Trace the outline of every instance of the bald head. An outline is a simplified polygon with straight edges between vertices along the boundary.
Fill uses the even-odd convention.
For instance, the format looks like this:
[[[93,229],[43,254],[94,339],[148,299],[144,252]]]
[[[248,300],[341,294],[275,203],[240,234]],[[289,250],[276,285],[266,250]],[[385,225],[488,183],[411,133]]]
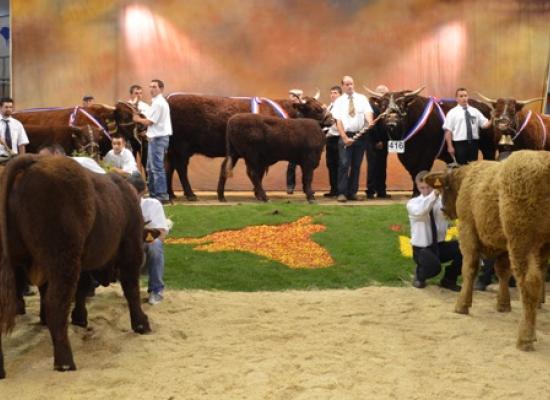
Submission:
[[[349,95],[353,94],[354,90],[354,82],[352,77],[350,76],[344,76],[342,79],[342,88],[345,93]]]

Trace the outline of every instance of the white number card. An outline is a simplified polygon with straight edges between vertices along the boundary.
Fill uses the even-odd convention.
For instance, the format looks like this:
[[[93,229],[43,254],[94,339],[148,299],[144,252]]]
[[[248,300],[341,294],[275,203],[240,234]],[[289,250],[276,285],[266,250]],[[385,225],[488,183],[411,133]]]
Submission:
[[[388,152],[391,153],[404,153],[405,151],[405,142],[401,140],[402,141],[390,141],[392,140],[388,141]]]

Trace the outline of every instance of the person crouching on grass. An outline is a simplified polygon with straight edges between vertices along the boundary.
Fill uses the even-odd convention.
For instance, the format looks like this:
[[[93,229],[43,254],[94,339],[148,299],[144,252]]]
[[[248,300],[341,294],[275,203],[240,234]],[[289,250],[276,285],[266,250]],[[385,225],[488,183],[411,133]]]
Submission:
[[[454,291],[460,291],[460,287],[456,282],[462,266],[462,256],[459,249],[458,241],[445,241],[448,224],[441,209],[442,204],[439,192],[435,190],[424,181],[425,176],[430,172],[422,171],[417,174],[415,179],[420,195],[411,199],[406,203],[411,227],[411,244],[413,248],[413,259],[417,265],[412,285],[417,288],[426,288],[426,280],[436,276],[440,273],[442,268],[441,263],[452,261],[445,269],[444,275],[440,282],[441,287]]]
[[[142,213],[145,224],[145,229],[156,230],[161,234],[149,242],[146,238],[145,249],[145,267],[148,272],[148,303],[152,305],[160,303],[163,299],[164,281],[163,283],[164,269],[164,255],[163,244],[169,230],[168,222],[165,216],[163,206],[159,200],[152,198],[142,198],[146,188],[145,182],[140,175],[132,174],[126,178],[136,191],[140,199]]]

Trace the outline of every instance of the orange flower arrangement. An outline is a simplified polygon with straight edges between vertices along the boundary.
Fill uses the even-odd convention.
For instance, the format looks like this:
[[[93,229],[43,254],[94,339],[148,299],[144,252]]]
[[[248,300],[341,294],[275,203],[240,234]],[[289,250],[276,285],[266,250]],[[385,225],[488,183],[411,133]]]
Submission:
[[[238,230],[232,230],[216,232],[200,238],[168,238],[165,243],[174,244],[196,244],[195,250],[211,252],[224,251],[241,251],[253,253],[282,263],[292,268],[324,268],[333,265],[334,261],[326,249],[310,239],[312,234],[326,230],[326,226],[319,224],[313,224],[310,216],[300,218],[295,222],[279,225],[267,225],[251,226]]]

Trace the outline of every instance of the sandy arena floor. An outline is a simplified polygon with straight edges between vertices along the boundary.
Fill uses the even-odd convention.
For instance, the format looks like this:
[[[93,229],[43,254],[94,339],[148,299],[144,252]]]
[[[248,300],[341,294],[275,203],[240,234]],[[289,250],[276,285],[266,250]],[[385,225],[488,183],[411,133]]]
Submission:
[[[164,303],[153,307],[145,305],[154,333],[141,337],[130,330],[127,310],[119,288],[100,289],[89,304],[90,328],[84,329],[70,326],[70,334],[78,372],[57,373],[52,370],[52,348],[47,330],[37,324],[37,296],[29,298],[28,315],[19,318],[16,331],[3,342],[8,378],[0,383],[0,399],[58,399],[367,399],[543,399],[550,393],[550,314],[546,305],[539,314],[536,351],[527,354],[514,349],[520,306],[514,291],[513,313],[501,314],[494,311],[495,293],[476,293],[471,316],[463,316],[452,313],[456,294],[432,286],[426,289],[373,287],[357,290],[239,293],[195,291],[168,291]]]

